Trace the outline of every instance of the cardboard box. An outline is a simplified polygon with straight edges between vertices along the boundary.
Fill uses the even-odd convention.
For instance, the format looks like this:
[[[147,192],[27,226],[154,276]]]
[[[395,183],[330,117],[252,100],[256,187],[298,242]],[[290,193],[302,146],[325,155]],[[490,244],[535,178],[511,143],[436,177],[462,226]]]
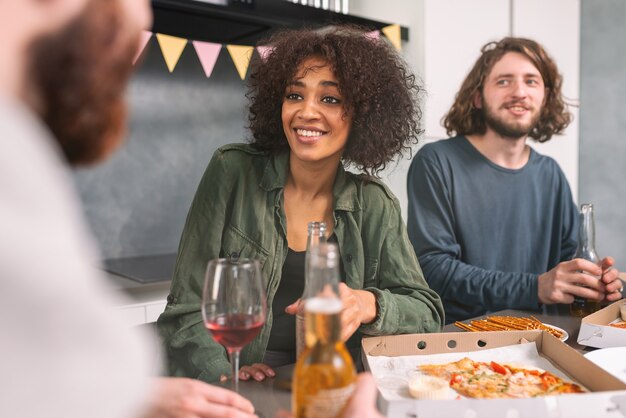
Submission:
[[[474,417],[487,418],[491,417],[542,418],[567,417],[626,417],[626,410],[619,409],[621,405],[626,405],[626,384],[594,364],[578,352],[546,332],[537,330],[527,331],[482,332],[466,332],[404,335],[372,337],[363,339],[362,344],[364,365],[369,371],[368,356],[388,356],[425,355],[443,353],[470,352],[507,346],[518,344],[524,340],[535,343],[538,352],[571,378],[589,389],[593,393],[554,396],[525,399],[479,399],[383,401],[380,408],[390,417],[417,417],[421,418],[440,417]]]
[[[621,329],[607,325],[616,320],[621,320],[620,313],[620,306],[626,302],[622,299],[598,311],[583,318],[581,324],[577,340],[578,344],[600,348],[626,346],[626,329]]]

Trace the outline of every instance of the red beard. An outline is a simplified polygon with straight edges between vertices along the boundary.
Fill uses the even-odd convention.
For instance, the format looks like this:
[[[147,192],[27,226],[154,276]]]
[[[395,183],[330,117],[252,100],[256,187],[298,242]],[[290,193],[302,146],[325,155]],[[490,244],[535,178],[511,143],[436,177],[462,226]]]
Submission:
[[[128,81],[132,73],[132,60],[138,44],[139,33],[129,34],[117,1],[109,0],[92,0],[83,12],[57,34],[44,36],[32,43],[30,72],[34,85],[34,92],[39,100],[41,116],[57,139],[69,163],[76,165],[87,165],[108,156],[121,142],[125,134],[127,107],[124,95]]]

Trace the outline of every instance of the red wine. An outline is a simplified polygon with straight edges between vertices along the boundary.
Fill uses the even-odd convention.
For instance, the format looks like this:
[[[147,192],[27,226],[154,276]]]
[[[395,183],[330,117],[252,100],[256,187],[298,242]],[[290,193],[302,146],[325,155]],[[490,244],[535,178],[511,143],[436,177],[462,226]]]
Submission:
[[[226,348],[234,349],[243,347],[255,338],[263,325],[263,321],[255,320],[259,316],[254,315],[240,314],[218,316],[211,321],[207,321],[205,325],[212,334],[214,339]]]

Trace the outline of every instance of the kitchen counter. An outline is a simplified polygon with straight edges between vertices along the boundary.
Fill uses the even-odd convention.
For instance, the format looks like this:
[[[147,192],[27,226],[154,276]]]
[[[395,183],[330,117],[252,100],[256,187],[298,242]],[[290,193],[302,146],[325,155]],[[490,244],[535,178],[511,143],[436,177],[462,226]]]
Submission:
[[[165,307],[167,297],[170,287],[170,280],[144,284],[119,275],[107,272],[106,277],[112,283],[112,287],[123,296],[121,304],[115,307],[114,311],[121,316],[123,321],[129,325],[139,325],[154,322],[163,311]]]
[[[154,322],[165,308],[167,295],[168,295],[175,262],[176,254],[163,254],[131,257],[103,260],[103,267],[107,277],[113,288],[125,297],[119,306],[115,307],[115,311],[122,317],[123,321],[130,325],[137,325]]]

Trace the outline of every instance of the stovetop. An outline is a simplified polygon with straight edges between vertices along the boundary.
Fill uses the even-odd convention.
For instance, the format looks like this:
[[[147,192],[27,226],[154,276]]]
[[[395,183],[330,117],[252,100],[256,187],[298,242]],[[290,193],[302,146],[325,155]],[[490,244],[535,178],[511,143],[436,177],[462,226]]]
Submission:
[[[107,259],[103,261],[103,270],[116,274],[141,283],[153,283],[157,282],[168,281],[172,279],[176,257],[175,253],[167,254],[140,256],[123,258]]]

